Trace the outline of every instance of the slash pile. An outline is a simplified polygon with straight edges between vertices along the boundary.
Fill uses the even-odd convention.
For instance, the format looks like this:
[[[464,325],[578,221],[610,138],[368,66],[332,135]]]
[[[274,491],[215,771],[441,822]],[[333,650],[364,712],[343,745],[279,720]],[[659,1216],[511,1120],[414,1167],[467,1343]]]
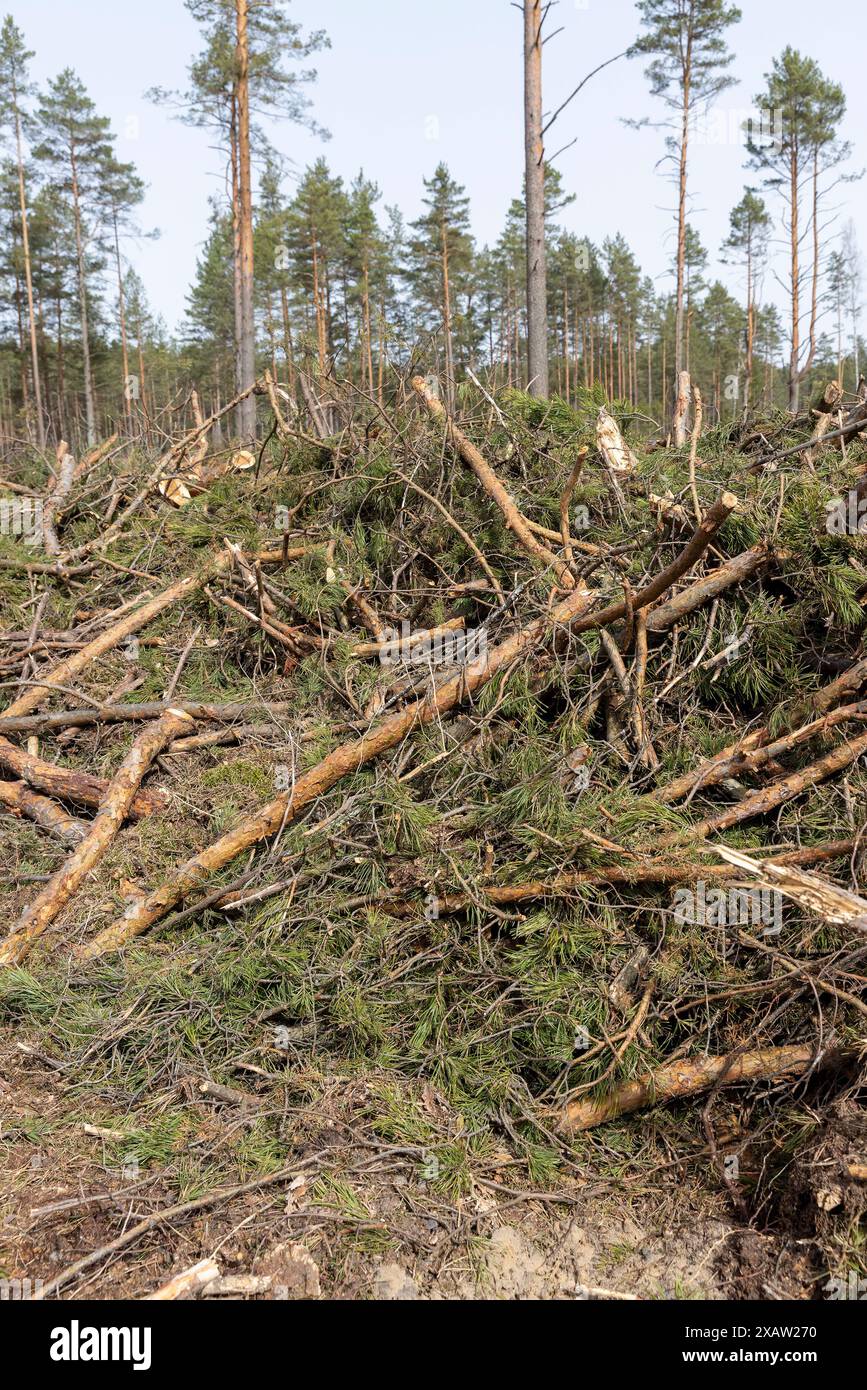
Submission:
[[[857,524],[867,496],[866,406],[829,389],[812,413],[715,426],[682,450],[640,438],[624,407],[587,392],[579,408],[463,386],[451,419],[431,378],[400,380],[385,406],[334,387],[340,433],[312,436],[268,375],[255,388],[268,423],[257,454],[209,455],[203,419],[158,460],[115,438],[77,465],[59,450],[55,484],[45,490],[41,460],[23,453],[3,468],[42,496],[45,552],[4,541],[0,825],[9,870],[0,958],[0,1018],[18,1030],[60,1021],[50,1054],[114,1115],[135,1113],[142,1091],[194,1074],[258,1110],[242,1172],[276,1171],[284,1140],[279,1099],[313,1100],[337,1074],[367,1082],[366,1119],[381,1138],[440,1153],[437,1182],[459,1194],[502,1145],[542,1189],[591,1160],[594,1129],[621,1161],[642,1151],[646,1124],[700,1148],[740,1209],[772,1202],[797,1126],[848,1106],[862,1081],[867,904],[861,897],[867,780],[867,543]],[[168,1152],[184,1146],[188,1116],[173,1116]]]

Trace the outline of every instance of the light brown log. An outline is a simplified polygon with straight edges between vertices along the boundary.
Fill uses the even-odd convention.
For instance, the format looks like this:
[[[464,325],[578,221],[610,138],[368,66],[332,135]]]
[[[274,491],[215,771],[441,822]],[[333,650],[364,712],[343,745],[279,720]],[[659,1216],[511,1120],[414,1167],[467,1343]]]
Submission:
[[[679,1059],[620,1086],[604,1099],[575,1101],[568,1104],[559,1128],[566,1133],[581,1132],[639,1109],[695,1095],[716,1085],[727,1086],[804,1074],[816,1058],[815,1048],[805,1045],[790,1045],[763,1049],[732,1056],[704,1056]]]
[[[170,1301],[186,1298],[205,1288],[220,1276],[220,1269],[216,1261],[210,1257],[200,1261],[188,1269],[176,1275],[152,1294],[146,1295],[144,1301]]]
[[[194,726],[190,717],[179,710],[170,709],[155,723],[146,727],[138,736],[111,781],[102,804],[85,838],[25,910],[10,935],[0,943],[0,965],[18,965],[27,955],[35,942],[55,919],[83,881],[103,856],[126,818],[142,779],[154,759],[173,739]]]
[[[252,715],[283,716],[298,709],[296,702],[274,702],[242,701],[216,703],[175,700],[150,702],[135,704],[98,704],[85,708],[12,717],[0,716],[0,734],[41,734],[70,727],[85,727],[102,723],[135,721],[156,719],[169,708],[181,709],[197,721],[224,723],[247,720]]]
[[[559,584],[568,589],[574,588],[575,580],[563,559],[538,541],[508,491],[478,449],[459,428],[451,418],[440,400],[432,394],[423,378],[415,375],[410,383],[424,403],[431,416],[445,427],[447,437],[463,460],[473,472],[484,489],[500,508],[508,527],[522,547],[541,568],[553,568]]]
[[[404,739],[413,729],[431,723],[513,664],[526,651],[540,644],[555,628],[571,625],[590,603],[591,593],[578,588],[549,614],[539,618],[471,663],[432,694],[414,702],[377,725],[359,739],[345,743],[300,778],[290,792],[282,793],[258,812],[175,870],[167,880],[148,896],[131,904],[122,917],[105,929],[79,952],[85,958],[92,958],[118,948],[153,925],[179,901],[222,866],[282,828],[334,784]]]
[[[48,798],[32,791],[23,781],[0,781],[0,804],[14,814],[30,819],[48,834],[69,848],[78,845],[88,832],[88,824],[71,815]]]
[[[0,739],[0,766],[30,786],[50,796],[98,809],[110,784],[107,780],[90,774],[58,766],[21,749],[4,739]],[[159,791],[144,790],[136,795],[130,809],[133,815],[143,817],[165,809],[165,799]]]
[[[588,885],[670,885],[693,882],[700,878],[730,880],[738,876],[731,866],[695,862],[679,863],[670,860],[653,859],[626,863],[620,863],[563,873],[551,879],[508,885],[485,885],[473,896],[464,893],[436,895],[439,915],[461,912],[488,902],[498,906],[508,906],[526,901],[570,896],[575,890]],[[849,839],[774,854],[764,863],[778,865],[819,863],[851,855],[856,841]],[[419,917],[420,906],[416,899],[378,897],[369,903],[401,918]]]

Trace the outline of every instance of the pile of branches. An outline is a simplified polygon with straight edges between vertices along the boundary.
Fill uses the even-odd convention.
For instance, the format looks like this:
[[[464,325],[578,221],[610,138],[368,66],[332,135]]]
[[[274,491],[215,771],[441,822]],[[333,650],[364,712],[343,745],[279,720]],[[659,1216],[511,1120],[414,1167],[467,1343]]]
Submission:
[[[154,462],[113,438],[77,464],[62,444],[40,500],[45,559],[5,546],[2,579],[30,621],[3,631],[2,679],[13,695],[0,714],[0,803],[64,849],[0,942],[0,970],[45,970],[58,960],[84,982],[108,961],[137,961],[206,922],[225,922],[238,951],[301,934],[314,953],[331,951],[335,921],[361,940],[388,942],[386,974],[367,955],[353,1045],[438,1080],[500,1118],[568,1148],[576,1134],[653,1105],[748,1084],[757,1097],[794,1084],[840,1090],[857,1082],[863,1033],[867,903],[860,895],[867,730],[865,542],[857,527],[828,524],[839,500],[861,502],[867,391],[848,404],[834,382],[805,419],[703,430],[697,394],[690,446],[678,450],[631,439],[626,408],[587,391],[578,409],[467,383],[450,417],[434,377],[400,379],[384,404],[334,382],[326,410],[310,400],[307,417],[268,374],[254,388],[269,425],[259,450],[207,454],[213,418],[201,419]],[[256,751],[275,774],[272,794],[216,832],[200,814],[194,850],[162,872],[143,862],[140,889],[98,928],[75,909],[120,834],[178,814],[178,770],[227,746]],[[132,641],[145,645],[167,617],[185,626],[178,659],[158,698],[138,701],[127,683],[97,678],[102,664]],[[70,766],[67,753],[90,735],[127,742],[110,778]],[[231,650],[247,686],[221,702],[205,686]],[[335,1051],[345,1044],[335,1004],[346,981],[322,967],[322,998],[335,1006]],[[192,563],[161,589],[153,583],[187,548]],[[203,659],[196,691],[184,692],[192,652]]]

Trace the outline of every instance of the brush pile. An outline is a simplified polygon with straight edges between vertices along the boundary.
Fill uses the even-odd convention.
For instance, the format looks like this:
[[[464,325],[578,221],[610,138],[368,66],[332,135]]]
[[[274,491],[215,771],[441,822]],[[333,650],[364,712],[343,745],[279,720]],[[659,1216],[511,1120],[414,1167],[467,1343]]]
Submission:
[[[861,1083],[867,976],[867,901],[859,895],[867,843],[867,391],[850,403],[832,382],[809,413],[697,430],[682,450],[642,439],[623,406],[587,391],[579,408],[465,384],[450,415],[434,378],[407,377],[383,405],[332,382],[329,421],[303,415],[269,374],[256,385],[264,442],[254,450],[207,453],[212,421],[201,418],[160,457],[115,437],[76,464],[63,444],[46,486],[44,460],[21,450],[2,467],[32,531],[1,542],[0,838],[7,867],[0,959],[0,1020],[13,1030],[56,1029],[45,1049],[114,1126],[147,1130],[140,1097],[191,1076],[256,1113],[261,1151],[241,1168],[274,1172],[284,1142],[283,1105],[316,1098],[338,1075],[367,1081],[367,1120],[380,1138],[438,1154],[436,1182],[459,1195],[502,1149],[541,1190],[593,1164],[594,1130],[620,1163],[664,1141],[664,1156],[699,1151],[741,1214],[773,1203],[794,1130],[845,1110]],[[848,1193],[867,1157],[850,1129],[833,1178]],[[174,1117],[173,1146],[187,1133],[183,1106]]]

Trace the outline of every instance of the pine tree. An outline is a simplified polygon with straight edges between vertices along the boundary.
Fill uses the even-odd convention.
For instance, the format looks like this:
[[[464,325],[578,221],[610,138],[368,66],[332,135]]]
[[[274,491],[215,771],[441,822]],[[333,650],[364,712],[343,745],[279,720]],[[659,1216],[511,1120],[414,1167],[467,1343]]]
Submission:
[[[118,324],[120,335],[123,414],[128,425],[132,424],[132,403],[139,399],[141,386],[138,374],[130,372],[123,261],[121,255],[121,236],[125,234],[141,234],[133,219],[133,214],[144,198],[145,186],[132,165],[119,162],[113,156],[106,159],[101,188],[106,228],[111,250],[114,255],[117,290]]]
[[[16,181],[19,206],[24,278],[28,311],[28,327],[34,398],[34,408],[37,438],[40,448],[45,448],[45,433],[35,314],[23,143],[24,132],[31,124],[25,104],[35,91],[28,77],[28,62],[35,55],[25,47],[23,36],[11,17],[7,15],[0,30],[0,135],[9,130],[14,143]]]
[[[767,256],[770,219],[765,203],[752,189],[747,189],[743,198],[730,213],[730,233],[722,247],[724,264],[728,256],[744,267],[746,279],[745,374],[744,409],[748,411],[751,401],[752,377],[755,333],[756,285]]]
[[[846,105],[842,88],[824,77],[815,61],[788,47],[774,60],[763,91],[754,99],[758,108],[772,117],[768,132],[747,131],[750,167],[764,173],[766,186],[780,194],[789,247],[790,348],[788,398],[789,410],[798,411],[801,385],[815,358],[819,299],[821,175],[848,157],[849,146],[837,138]],[[805,353],[801,338],[802,300],[806,279],[800,260],[805,219],[803,205],[805,195],[809,198],[812,251],[812,263],[808,335]]]
[[[92,366],[90,310],[88,295],[89,255],[98,245],[97,234],[101,220],[101,190],[107,167],[111,159],[110,126],[108,119],[100,116],[75,73],[68,67],[52,82],[41,100],[38,115],[41,140],[33,154],[42,162],[51,181],[70,195],[73,215],[86,420],[86,435],[88,448],[96,444],[96,409]]]
[[[287,220],[288,246],[294,289],[301,302],[306,326],[312,324],[312,332],[305,335],[305,346],[314,350],[321,384],[329,371],[337,344],[339,317],[340,269],[345,253],[345,230],[348,211],[348,203],[342,179],[332,176],[325,160],[321,158],[305,171],[289,208]]]
[[[318,130],[309,113],[310,101],[303,88],[315,79],[315,70],[298,70],[285,63],[304,61],[314,52],[328,46],[327,36],[319,30],[303,38],[301,26],[289,17],[289,0],[269,0],[268,4],[250,4],[248,0],[185,0],[186,8],[202,28],[206,46],[189,67],[189,86],[183,94],[153,88],[151,98],[177,107],[184,122],[214,130],[229,157],[233,227],[232,257],[234,280],[235,352],[235,389],[241,391],[255,376],[253,194],[250,158],[252,110],[271,119],[284,119]],[[241,437],[250,437],[255,429],[255,400],[251,396],[239,405],[235,424]],[[255,145],[261,149],[265,143],[260,133],[255,133]]]
[[[667,138],[668,156],[676,162],[678,191],[674,363],[675,381],[686,368],[685,277],[689,139],[691,123],[696,114],[736,80],[725,72],[734,58],[726,47],[725,30],[742,17],[739,9],[723,0],[638,0],[637,5],[645,32],[629,50],[630,56],[648,56],[652,59],[646,71],[653,95],[661,98],[672,115],[663,123],[675,132]],[[685,423],[681,423],[675,443],[683,443]]]
[[[542,78],[542,28],[548,7],[539,0],[524,0],[524,99],[527,301],[527,328],[529,391],[534,397],[548,397],[547,286],[545,220],[545,162],[543,132]]]
[[[347,289],[347,306],[356,308],[360,321],[358,335],[361,385],[374,395],[373,335],[373,304],[378,305],[380,316],[385,317],[389,278],[389,247],[377,221],[376,206],[381,194],[376,184],[366,179],[362,170],[351,186],[347,202],[344,229],[344,243],[349,282]]]
[[[461,302],[466,305],[473,262],[473,244],[469,228],[469,202],[464,189],[453,180],[445,164],[440,162],[431,178],[424,180],[426,212],[411,224],[412,235],[408,248],[407,278],[419,314],[420,326],[429,331],[441,330],[444,349],[445,395],[451,409],[454,403],[456,318],[460,316]]]

